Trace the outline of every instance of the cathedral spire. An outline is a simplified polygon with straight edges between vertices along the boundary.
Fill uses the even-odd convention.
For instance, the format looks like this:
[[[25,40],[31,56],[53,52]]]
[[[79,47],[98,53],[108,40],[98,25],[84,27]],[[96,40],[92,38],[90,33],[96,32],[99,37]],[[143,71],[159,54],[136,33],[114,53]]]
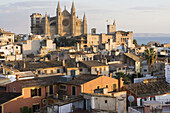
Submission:
[[[61,9],[59,1],[58,2],[57,9],[57,13],[62,11],[61,10]]]
[[[87,20],[86,19],[86,16],[84,12],[83,21]]]
[[[72,6],[71,11],[73,14],[75,11],[75,7],[74,2],[72,2]]]
[[[114,25],[116,25],[116,22],[114,18],[113,26]]]
[[[61,9],[59,1],[58,0],[58,4],[57,9]]]

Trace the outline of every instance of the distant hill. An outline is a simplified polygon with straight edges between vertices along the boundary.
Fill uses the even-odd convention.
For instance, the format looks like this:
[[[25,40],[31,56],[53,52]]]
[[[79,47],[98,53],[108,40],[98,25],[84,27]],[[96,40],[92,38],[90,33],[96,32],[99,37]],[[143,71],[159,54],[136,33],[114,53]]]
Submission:
[[[134,33],[134,37],[170,37],[170,33],[165,34],[167,33]]]

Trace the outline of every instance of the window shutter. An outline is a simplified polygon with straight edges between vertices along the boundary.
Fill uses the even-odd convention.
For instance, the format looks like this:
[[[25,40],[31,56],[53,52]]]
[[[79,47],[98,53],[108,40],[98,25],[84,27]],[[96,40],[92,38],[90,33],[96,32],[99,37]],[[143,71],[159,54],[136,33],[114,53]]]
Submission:
[[[39,90],[39,95],[37,96],[41,96],[41,88],[37,89]]]

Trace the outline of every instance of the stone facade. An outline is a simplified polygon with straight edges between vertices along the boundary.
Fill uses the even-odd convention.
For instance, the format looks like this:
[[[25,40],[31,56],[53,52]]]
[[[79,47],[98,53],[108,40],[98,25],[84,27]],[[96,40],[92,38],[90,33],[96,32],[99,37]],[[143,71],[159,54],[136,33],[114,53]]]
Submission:
[[[130,48],[134,47],[133,46],[133,32],[131,31],[116,31],[116,22],[114,21],[112,25],[107,25],[107,34],[103,33],[99,34],[95,34],[95,31],[94,33],[88,34],[86,35],[87,39],[87,47],[96,46],[100,46],[104,44],[107,44],[111,42],[115,42],[115,43],[112,44],[111,43],[112,48],[109,49],[112,49],[118,47],[116,45],[120,45],[124,44],[122,45],[126,45]],[[116,44],[115,46],[115,44],[116,42]]]
[[[58,6],[56,10],[56,16],[52,17],[47,16],[47,14],[45,14],[45,17],[42,17],[42,15],[38,13],[34,13],[30,16],[31,18],[31,31],[32,33],[37,35],[41,34],[54,36],[54,35],[65,36],[77,36],[83,34],[87,34],[87,20],[85,14],[84,15],[83,20],[78,18],[78,15],[76,18],[76,10],[73,2],[72,4],[71,13],[69,13],[65,7],[64,11],[61,11],[60,5],[58,1]]]

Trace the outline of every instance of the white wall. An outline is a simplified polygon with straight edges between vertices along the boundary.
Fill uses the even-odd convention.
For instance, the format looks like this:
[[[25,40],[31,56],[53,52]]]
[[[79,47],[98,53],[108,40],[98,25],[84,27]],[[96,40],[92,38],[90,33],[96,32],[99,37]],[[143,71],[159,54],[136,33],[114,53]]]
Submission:
[[[40,40],[27,40],[27,43],[25,44],[23,44],[23,49],[22,47],[23,51],[23,54],[27,54],[36,53],[40,50]]]
[[[75,107],[75,109],[79,108],[83,109],[84,105],[84,101],[83,100],[79,100],[81,101],[78,101],[64,105],[63,105],[59,107],[56,105],[57,106],[53,106],[53,108],[51,107],[47,107],[47,113],[52,113],[53,110],[55,113],[68,113],[73,111],[72,108],[73,104]],[[57,112],[58,111],[60,112]]]
[[[165,68],[165,74],[166,80],[169,84],[170,82],[170,65],[166,65]]]

